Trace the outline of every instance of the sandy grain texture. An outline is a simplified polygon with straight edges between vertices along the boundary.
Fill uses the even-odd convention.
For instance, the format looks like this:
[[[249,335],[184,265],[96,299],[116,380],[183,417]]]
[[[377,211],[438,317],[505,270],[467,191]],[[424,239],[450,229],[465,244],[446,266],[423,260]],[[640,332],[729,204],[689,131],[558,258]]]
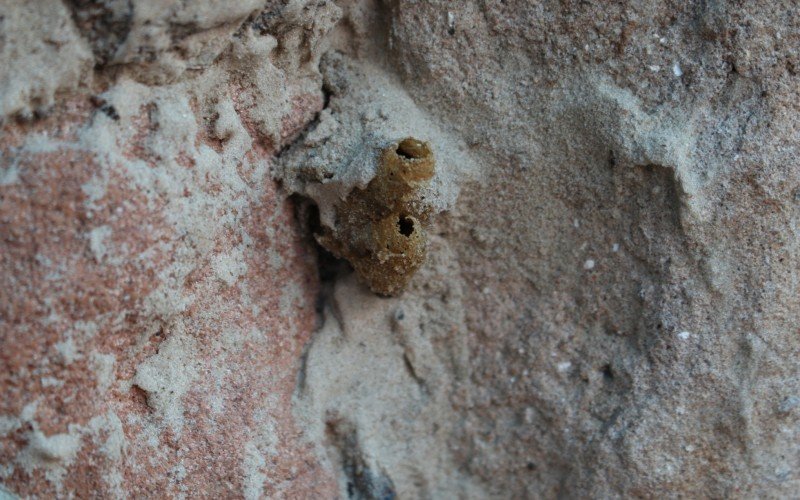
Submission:
[[[800,19],[796,2],[670,1],[665,2],[326,0],[162,2],[144,0],[0,2],[0,497],[131,496],[285,498],[623,498],[740,498],[793,496],[800,484],[799,270]],[[359,283],[350,267],[318,248],[312,233],[337,225],[335,206],[374,179],[380,148],[409,135],[431,144],[437,169],[423,193],[434,211],[425,261],[399,297],[381,298]]]

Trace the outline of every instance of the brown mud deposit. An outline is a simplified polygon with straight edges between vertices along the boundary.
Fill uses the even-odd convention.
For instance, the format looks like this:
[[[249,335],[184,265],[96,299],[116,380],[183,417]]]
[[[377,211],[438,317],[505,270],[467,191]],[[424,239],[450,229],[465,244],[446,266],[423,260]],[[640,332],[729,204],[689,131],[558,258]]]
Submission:
[[[323,227],[317,238],[320,244],[339,258],[343,258],[350,262],[359,276],[373,292],[383,295],[395,295],[403,290],[424,261],[427,249],[427,239],[424,226],[429,222],[431,208],[424,200],[421,189],[434,176],[435,162],[429,145],[412,138],[407,138],[386,148],[379,154],[376,174],[365,189],[354,188],[343,202],[336,206],[336,226],[332,228]]]

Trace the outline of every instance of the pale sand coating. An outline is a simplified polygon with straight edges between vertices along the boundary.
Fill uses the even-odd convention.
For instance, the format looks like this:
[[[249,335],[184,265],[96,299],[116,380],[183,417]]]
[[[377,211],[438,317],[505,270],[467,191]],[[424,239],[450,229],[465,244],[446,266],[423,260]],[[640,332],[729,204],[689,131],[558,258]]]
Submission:
[[[743,498],[795,496],[800,486],[800,336],[800,169],[800,17],[794,1],[712,1],[252,0],[236,2],[160,0],[0,1],[0,497],[417,498]],[[381,189],[386,157],[406,137],[428,144],[436,163],[431,176],[400,197]],[[322,251],[321,243],[354,265]]]

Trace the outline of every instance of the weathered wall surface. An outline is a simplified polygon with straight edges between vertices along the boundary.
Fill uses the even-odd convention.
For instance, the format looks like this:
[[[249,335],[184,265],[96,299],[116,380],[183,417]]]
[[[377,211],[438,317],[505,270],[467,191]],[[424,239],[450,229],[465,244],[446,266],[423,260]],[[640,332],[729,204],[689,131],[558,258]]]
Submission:
[[[295,224],[292,207],[269,177],[274,154],[297,134],[323,105],[318,63],[321,39],[337,19],[338,9],[330,4],[287,10],[272,22],[255,14],[265,8],[259,1],[236,12],[212,1],[185,8],[181,2],[83,2],[13,2],[3,7],[3,102],[6,115],[1,134],[2,166],[0,185],[0,317],[1,337],[0,483],[20,496],[190,496],[199,491],[214,499],[233,495],[303,497],[325,496],[335,485],[332,474],[321,467],[290,411],[299,357],[317,322],[315,307],[318,285],[313,253]],[[284,6],[267,5],[264,17]]]
[[[2,2],[0,9],[0,496],[353,497],[745,497],[790,495],[800,487],[799,270],[800,18],[795,2],[650,2],[275,0],[182,3],[141,0]],[[428,200],[441,212],[431,227],[427,260],[403,295],[388,299],[371,294],[346,265],[319,250],[310,234],[317,224],[337,224],[329,204],[375,175],[371,152],[409,134],[430,142],[438,161]]]
[[[798,262],[798,50],[800,37],[796,3],[676,2],[630,2],[622,4],[507,2],[492,5],[476,2],[453,11],[450,34],[444,3],[412,7],[396,3],[387,16],[396,20],[391,55],[408,89],[459,128],[483,160],[485,180],[464,192],[445,229],[467,284],[464,302],[470,357],[465,430],[459,442],[470,445],[458,455],[471,473],[490,482],[492,491],[539,496],[740,496],[789,495],[798,488],[797,406]]]

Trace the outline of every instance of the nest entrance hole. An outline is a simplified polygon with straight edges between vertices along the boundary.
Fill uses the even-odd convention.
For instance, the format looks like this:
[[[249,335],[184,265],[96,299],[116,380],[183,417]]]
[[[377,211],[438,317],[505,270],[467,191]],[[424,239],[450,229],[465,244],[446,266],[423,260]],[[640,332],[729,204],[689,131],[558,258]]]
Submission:
[[[424,143],[412,138],[407,138],[400,142],[395,152],[400,156],[407,159],[421,159],[426,157],[430,154]]]
[[[412,235],[415,229],[414,226],[414,220],[410,218],[405,216],[401,216],[398,221],[399,232],[404,236],[409,237]]]

